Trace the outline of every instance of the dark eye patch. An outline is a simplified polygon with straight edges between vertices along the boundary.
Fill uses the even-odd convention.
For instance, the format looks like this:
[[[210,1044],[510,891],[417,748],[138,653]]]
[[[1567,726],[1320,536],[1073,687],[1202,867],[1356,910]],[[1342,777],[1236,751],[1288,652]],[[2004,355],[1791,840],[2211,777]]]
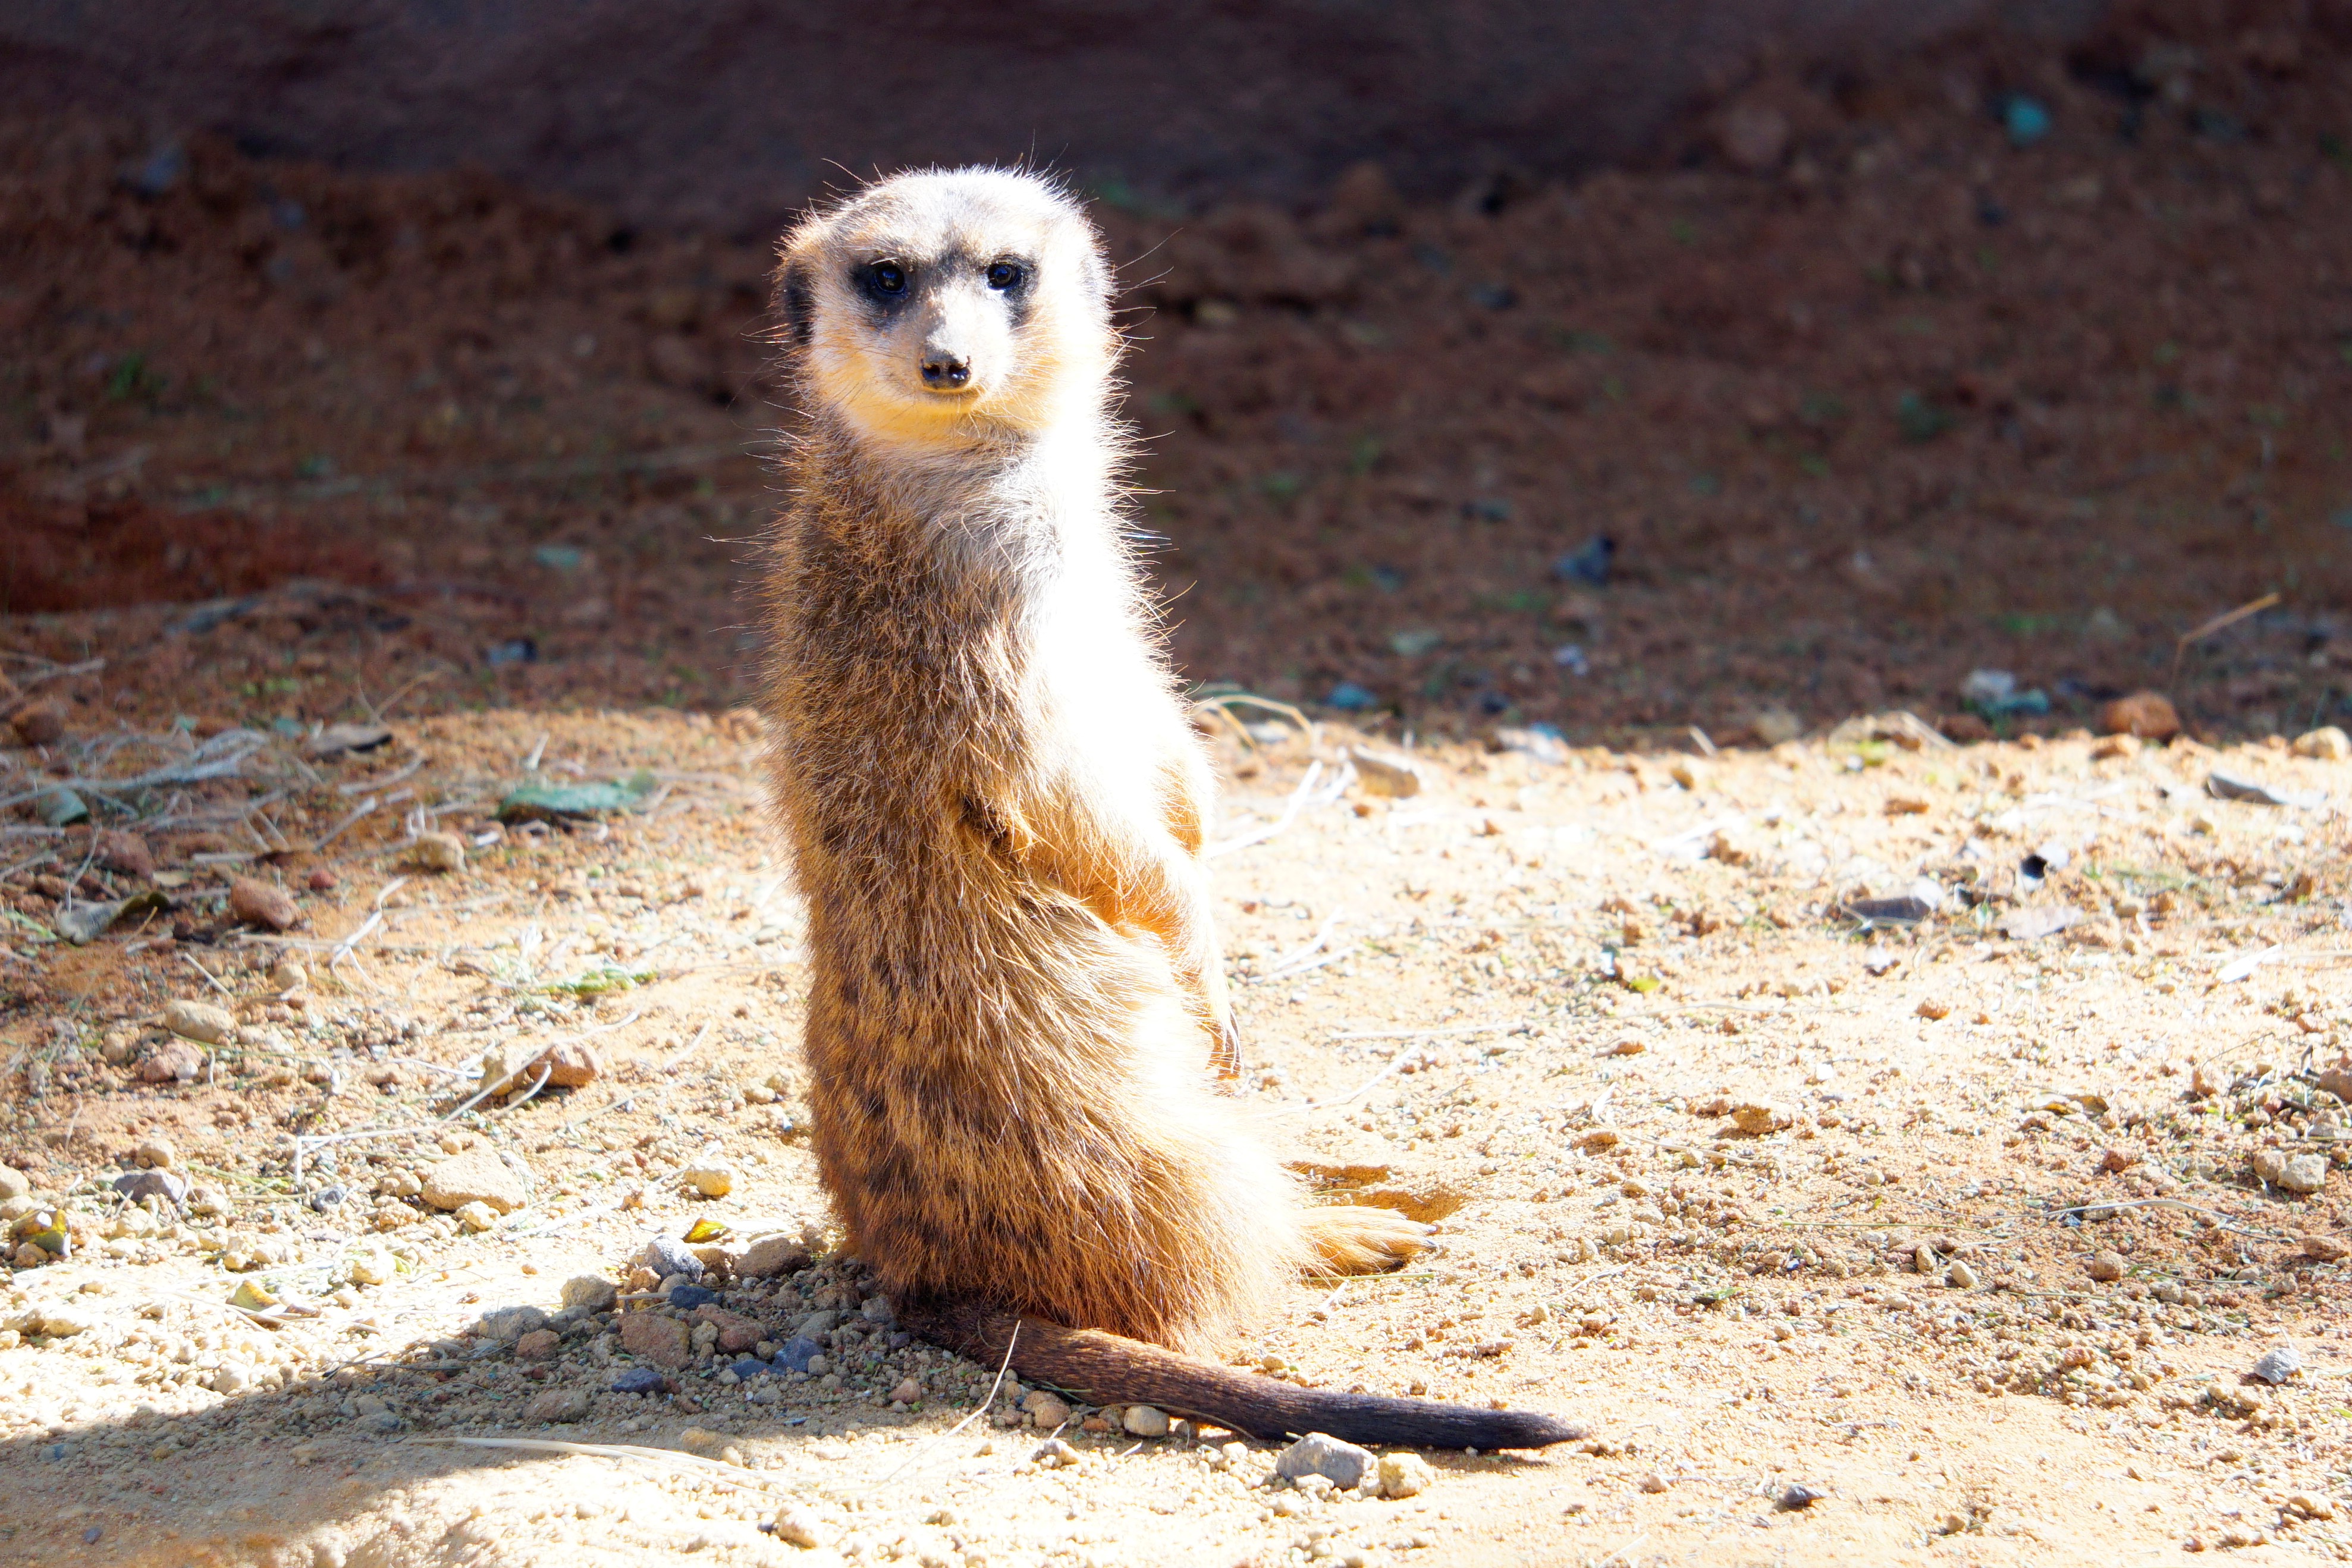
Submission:
[[[858,270],[857,280],[863,291],[872,298],[886,302],[894,301],[907,297],[910,285],[909,274],[903,265],[892,260],[883,259],[868,263]]]
[[[985,275],[989,287],[1002,291],[1010,291],[1020,287],[1027,278],[1027,267],[1020,262],[1008,259],[1000,259],[993,262],[986,268]]]

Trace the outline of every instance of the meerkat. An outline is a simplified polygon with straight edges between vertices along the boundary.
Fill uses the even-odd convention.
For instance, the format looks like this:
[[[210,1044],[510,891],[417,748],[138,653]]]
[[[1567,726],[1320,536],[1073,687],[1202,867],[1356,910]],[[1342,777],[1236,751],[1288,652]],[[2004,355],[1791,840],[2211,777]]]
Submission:
[[[1313,1205],[1216,1080],[1236,1042],[1202,857],[1213,778],[1176,685],[1123,523],[1128,433],[1117,421],[1111,274],[1094,227],[1066,193],[1029,172],[970,169],[891,177],[805,218],[784,241],[775,288],[782,362],[799,413],[786,441],[787,493],[770,564],[772,786],[808,916],[807,1056],[814,1155],[849,1241],[918,1336],[1098,1402],[1148,1403],[1264,1437],[1312,1430],[1361,1442],[1532,1448],[1583,1435],[1583,1428],[1540,1414],[1313,1391],[1202,1358],[1265,1317],[1298,1274],[1389,1269],[1421,1247],[1423,1227],[1384,1208]]]

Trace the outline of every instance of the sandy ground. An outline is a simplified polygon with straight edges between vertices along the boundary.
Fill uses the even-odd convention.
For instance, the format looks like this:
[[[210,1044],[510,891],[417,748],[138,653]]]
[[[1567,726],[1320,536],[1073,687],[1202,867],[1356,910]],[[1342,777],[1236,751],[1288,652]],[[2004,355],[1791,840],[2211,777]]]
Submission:
[[[1076,1458],[1055,1469],[992,1370],[900,1343],[828,1239],[799,1122],[797,908],[767,850],[749,724],[736,716],[487,714],[404,726],[379,751],[297,766],[284,739],[187,793],[306,843],[398,774],[419,813],[374,812],[319,854],[155,846],[178,912],[77,946],[44,940],[24,893],[6,961],[47,997],[0,1030],[15,1084],[0,1153],[26,1176],[15,1228],[62,1214],[72,1256],[17,1271],[0,1301],[0,1563],[1576,1563],[2171,1562],[2205,1548],[2281,1563],[2348,1554],[2340,1101],[2317,1084],[2343,1049],[2345,766],[2273,748],[2137,747],[2084,737],[1953,748],[1887,723],[1722,757],[1421,750],[1419,794],[1375,795],[1348,765],[1349,736],[1241,709],[1217,742],[1229,777],[1216,883],[1251,1063],[1236,1103],[1328,1184],[1441,1218],[1435,1254],[1396,1276],[1303,1287],[1234,1356],[1309,1383],[1542,1406],[1589,1420],[1595,1441],[1539,1455],[1433,1455],[1435,1484],[1409,1500],[1319,1499],[1265,1481],[1275,1445],[1064,1429]],[[639,809],[566,831],[496,828],[495,804],[517,782],[629,777],[656,776]],[[638,1253],[716,1221],[714,1331],[667,1330]],[[592,1082],[460,1111],[485,1051],[571,1040],[594,1051]],[[466,1220],[400,1194],[467,1151],[507,1161],[525,1202]],[[152,1021],[171,998],[219,1002],[244,1021],[181,1082],[140,1082],[170,1042]],[[780,1344],[820,1311],[842,1312],[826,1372],[733,1380],[723,1330]],[[303,920],[283,936],[227,925],[217,911],[232,874],[284,883]],[[194,1186],[184,1218],[111,1196],[157,1138]],[[1923,922],[1866,930],[1841,906],[1927,879],[1942,908]],[[2320,1193],[2299,1197],[2255,1178],[2256,1154],[2319,1155]],[[2287,808],[2214,799],[2214,770],[2303,793]],[[417,831],[465,836],[465,870],[421,870]],[[2060,936],[2012,941],[2002,923],[2063,907],[2083,917]],[[666,1343],[676,1364],[653,1395],[609,1391]],[[564,1303],[582,1276],[621,1287],[621,1317]],[[2249,1378],[2258,1357],[2288,1346],[2301,1366],[2278,1387]],[[515,1306],[554,1319],[538,1338],[483,1315]],[[725,1197],[698,1197],[687,1170],[730,1166]],[[577,1453],[479,1446],[485,1437],[584,1445]]]

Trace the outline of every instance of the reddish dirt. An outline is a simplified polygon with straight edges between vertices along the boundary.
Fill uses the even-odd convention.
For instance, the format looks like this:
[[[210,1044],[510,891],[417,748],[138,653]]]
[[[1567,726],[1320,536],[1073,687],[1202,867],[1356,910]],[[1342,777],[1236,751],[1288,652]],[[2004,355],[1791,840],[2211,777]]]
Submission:
[[[1727,739],[1771,706],[1812,724],[1892,704],[1948,715],[1970,668],[2004,667],[2053,697],[2050,728],[2087,719],[2104,694],[2157,685],[2206,733],[2300,731],[2344,705],[2352,332],[2344,256],[2352,254],[2352,53],[2338,34],[2252,9],[2221,21],[2178,6],[2123,21],[2069,57],[1980,43],[1862,78],[1770,77],[1690,127],[1685,165],[1547,188],[1498,183],[1459,208],[1409,207],[1365,175],[1305,215],[1242,205],[1173,223],[1098,207],[1132,289],[1134,413],[1150,439],[1140,476],[1186,671],[1316,702],[1352,681],[1400,726],[1454,732],[1517,718],[1616,740],[1696,725]],[[11,525],[32,534],[0,587],[19,613],[219,595],[294,574],[373,585],[412,625],[361,645],[225,637],[210,662],[271,693],[245,712],[318,719],[431,670],[409,702],[431,710],[485,700],[730,704],[755,645],[731,583],[764,515],[763,249],[624,228],[589,210],[458,175],[367,179],[247,159],[200,140],[159,196],[134,190],[150,147],[120,127],[16,122],[3,135],[6,422],[0,483]],[[15,622],[11,647],[59,656],[104,644],[115,703],[190,689],[118,626]],[[1619,546],[1608,588],[1556,580],[1551,564],[1604,533]],[[1753,172],[1719,151],[1740,114],[1786,128]],[[1994,112],[2016,91],[2049,112],[2050,134],[2019,148]],[[2177,655],[2182,632],[2271,591],[2279,605]],[[245,671],[310,658],[335,672]]]

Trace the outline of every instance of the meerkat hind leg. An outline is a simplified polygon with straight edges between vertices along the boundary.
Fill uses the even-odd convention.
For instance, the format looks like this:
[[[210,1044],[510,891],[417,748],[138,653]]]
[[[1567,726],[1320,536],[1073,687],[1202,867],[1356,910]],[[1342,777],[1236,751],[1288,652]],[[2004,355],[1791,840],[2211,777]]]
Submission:
[[[1370,1206],[1317,1206],[1302,1210],[1302,1229],[1308,1245],[1325,1273],[1346,1275],[1387,1272],[1400,1267],[1424,1249],[1428,1226],[1391,1209]]]

